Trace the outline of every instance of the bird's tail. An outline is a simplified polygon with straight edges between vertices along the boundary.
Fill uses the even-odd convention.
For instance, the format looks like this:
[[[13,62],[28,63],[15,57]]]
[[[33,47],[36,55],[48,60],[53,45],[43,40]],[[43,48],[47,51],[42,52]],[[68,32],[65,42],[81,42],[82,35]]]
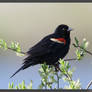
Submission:
[[[23,63],[23,67],[22,65],[21,68],[18,69],[10,78],[11,78],[20,71],[25,69],[33,65],[38,64],[35,62],[27,62],[27,61]]]
[[[23,70],[23,66],[17,70],[10,78],[11,78],[15,75],[20,71]]]

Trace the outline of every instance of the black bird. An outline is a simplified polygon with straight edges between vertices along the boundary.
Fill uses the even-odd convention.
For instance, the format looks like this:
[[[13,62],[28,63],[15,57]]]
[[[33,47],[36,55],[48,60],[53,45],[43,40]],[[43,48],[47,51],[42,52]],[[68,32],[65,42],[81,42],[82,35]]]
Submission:
[[[23,70],[31,66],[38,64],[43,64],[44,62],[48,65],[55,65],[55,64],[59,62],[57,61],[61,58],[62,59],[65,57],[69,50],[70,42],[70,32],[72,29],[68,26],[64,24],[59,25],[56,29],[55,32],[43,38],[42,40],[32,47],[31,47],[27,53],[28,57],[24,59],[24,62],[21,68],[14,73],[11,77],[12,77],[21,70]]]

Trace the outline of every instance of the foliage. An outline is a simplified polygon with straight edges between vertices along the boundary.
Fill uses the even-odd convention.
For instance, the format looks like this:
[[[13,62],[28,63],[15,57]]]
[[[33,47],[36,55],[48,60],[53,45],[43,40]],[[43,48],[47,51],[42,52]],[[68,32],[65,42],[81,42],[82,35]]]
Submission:
[[[79,45],[79,42],[77,38],[75,36],[75,43],[73,44],[75,48],[76,46],[76,51],[77,59],[80,60],[85,56],[87,51],[86,50],[88,46],[88,44],[89,44],[85,38],[84,38],[82,43]]]
[[[49,66],[45,64],[47,63],[41,64],[41,68],[39,69],[39,73],[41,77],[41,83],[40,83],[38,88],[41,89],[61,89],[63,88],[60,85],[60,80],[62,80],[68,84],[63,86],[65,87],[63,89],[81,89],[82,87],[82,86],[79,79],[74,80],[72,79],[74,70],[72,69],[71,68],[71,67],[68,61],[65,61],[61,59],[59,60],[60,66],[59,66],[60,68],[57,73],[55,70],[55,67],[53,66]],[[83,39],[82,43],[80,44],[78,39],[75,36],[75,43],[73,45],[76,49],[75,53],[76,55],[76,60],[79,61],[87,54],[85,53],[92,54],[86,50],[88,46],[88,43],[86,39]],[[8,47],[6,42],[4,40],[0,39],[0,48],[2,48],[6,50],[9,49],[15,51],[18,56],[20,56],[24,54],[21,50],[20,44],[18,42],[14,43],[16,42],[11,42],[10,47]],[[32,89],[32,80],[31,83],[27,86],[25,85],[25,81],[23,81],[20,85],[20,83],[16,86],[14,86],[14,83],[12,83],[10,84],[9,82],[9,89]]]
[[[9,49],[13,51],[15,51],[16,55],[19,56],[25,56],[22,54],[25,54],[21,52],[21,47],[19,43],[17,42],[11,42],[10,46],[8,48],[6,41],[1,39],[0,40],[0,48],[3,48],[5,50]]]
[[[14,85],[13,81],[10,85],[10,82],[8,88],[11,89],[32,89],[32,79],[29,85],[27,87],[26,85],[24,79],[21,84],[20,82],[18,85],[14,86]]]

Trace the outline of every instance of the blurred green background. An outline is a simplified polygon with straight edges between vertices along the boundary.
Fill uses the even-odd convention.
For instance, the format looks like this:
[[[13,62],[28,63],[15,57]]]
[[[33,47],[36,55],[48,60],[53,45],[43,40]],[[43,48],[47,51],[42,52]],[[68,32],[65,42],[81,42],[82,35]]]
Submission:
[[[71,44],[74,42],[74,37],[76,36],[80,41],[81,42],[83,38],[86,38],[90,43],[88,50],[92,52],[92,4],[90,3],[0,3],[0,38],[4,39],[8,44],[12,41],[16,41],[20,43],[23,51],[25,52],[26,51],[35,44],[39,41],[45,36],[49,34],[54,32],[55,28],[60,24],[66,24],[73,28],[74,30],[73,32],[72,30],[71,37],[72,41]],[[19,73],[11,79],[9,77],[21,66],[22,60],[26,57],[17,57],[15,53],[11,51],[3,51],[1,48],[0,51],[0,89],[7,89],[8,87],[8,83],[13,81],[16,85],[17,84],[23,80],[25,80],[28,85],[30,82],[30,80],[33,80],[33,88],[37,88],[38,84],[40,84],[40,77],[38,73],[38,70],[40,66],[41,65],[37,65],[29,68]],[[71,66],[76,68],[73,78],[75,79],[80,78],[80,80],[83,86],[84,89],[88,83],[92,78],[92,57],[88,55],[80,62],[72,61],[70,61]],[[72,45],[71,46],[71,48],[66,58],[70,58],[75,57],[75,50]],[[63,83],[62,81],[61,86],[64,86]]]

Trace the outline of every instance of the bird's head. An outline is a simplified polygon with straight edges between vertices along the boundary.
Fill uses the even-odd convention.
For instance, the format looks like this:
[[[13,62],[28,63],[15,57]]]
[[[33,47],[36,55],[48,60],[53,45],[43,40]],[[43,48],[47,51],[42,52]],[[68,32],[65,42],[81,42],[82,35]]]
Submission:
[[[65,37],[69,37],[70,35],[70,31],[73,31],[71,30],[73,29],[68,26],[64,24],[62,24],[58,26],[55,31],[55,34]]]

